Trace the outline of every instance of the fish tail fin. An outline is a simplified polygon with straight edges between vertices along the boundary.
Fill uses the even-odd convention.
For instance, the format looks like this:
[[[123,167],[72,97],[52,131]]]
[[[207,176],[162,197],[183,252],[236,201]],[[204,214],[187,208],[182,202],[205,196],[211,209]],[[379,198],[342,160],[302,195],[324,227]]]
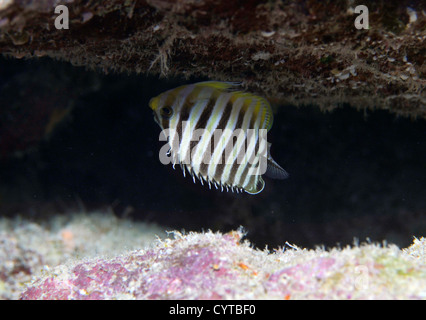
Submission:
[[[270,155],[270,151],[271,143],[268,143],[268,148],[267,165],[267,169],[265,173],[266,176],[273,179],[278,179],[282,180],[287,178],[290,176],[289,175],[286,170],[283,169]]]
[[[265,175],[270,178],[274,179],[278,179],[282,180],[287,178],[290,176],[289,175],[286,170],[285,170],[276,162],[270,157],[267,160],[267,169]]]

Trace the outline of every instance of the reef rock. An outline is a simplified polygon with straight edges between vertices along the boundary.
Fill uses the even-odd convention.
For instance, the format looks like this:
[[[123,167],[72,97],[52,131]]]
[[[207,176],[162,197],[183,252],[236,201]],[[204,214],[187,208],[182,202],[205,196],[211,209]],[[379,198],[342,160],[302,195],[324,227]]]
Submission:
[[[131,251],[110,259],[98,258],[56,267],[34,281],[21,296],[22,299],[313,299],[424,299],[426,294],[426,268],[424,256],[425,239],[418,240],[408,249],[401,251],[395,246],[383,247],[371,244],[326,251],[320,249],[314,250],[307,250],[288,245],[272,253],[253,249],[247,241],[241,242],[242,233],[235,231],[227,234],[213,233],[190,233],[185,236],[175,231],[173,239],[159,240],[156,246],[150,249]]]
[[[424,87],[426,83],[425,45],[425,2],[401,1],[268,1],[262,0],[240,1],[216,0],[148,0],[132,1],[110,0],[105,1],[59,0],[0,0],[0,53],[18,58],[48,56],[108,72],[151,73],[166,76],[202,77],[216,80],[239,81],[275,102],[297,104],[314,104],[326,109],[331,109],[344,103],[360,108],[374,108],[387,109],[397,114],[414,117],[426,117]]]

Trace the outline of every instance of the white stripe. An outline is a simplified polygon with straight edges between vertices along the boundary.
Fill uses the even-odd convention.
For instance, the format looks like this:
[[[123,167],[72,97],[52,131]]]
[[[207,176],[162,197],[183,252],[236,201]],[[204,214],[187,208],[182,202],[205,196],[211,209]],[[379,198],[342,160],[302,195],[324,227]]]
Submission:
[[[227,144],[235,128],[239,110],[242,108],[243,99],[237,99],[231,107],[231,112],[224,128],[219,131],[218,130],[214,133],[213,146],[214,149],[212,157],[212,162],[208,169],[208,175],[213,177],[215,174],[217,165],[221,164],[222,160],[222,155]],[[227,182],[221,179],[220,179],[218,180],[222,182]]]
[[[195,88],[195,85],[193,84],[191,85],[189,85],[180,92],[176,98],[176,100],[174,103],[178,108],[177,107],[178,112],[180,112],[183,106],[183,105],[187,98],[189,94],[191,94]]]
[[[220,121],[223,111],[231,95],[230,93],[222,93],[218,97],[214,106],[210,117],[207,123],[205,133],[202,137],[197,145],[194,149],[192,153],[192,159],[197,160],[194,163],[194,171],[200,172],[201,161],[198,160],[203,159],[207,148],[211,148],[210,143],[211,138]],[[212,159],[208,159],[211,164]],[[213,177],[210,178],[213,179]]]
[[[222,149],[216,150],[221,156],[224,151],[225,153],[225,164],[220,180],[222,183],[226,183],[232,185],[232,181],[228,181],[233,163],[232,158],[233,153],[235,152],[234,145],[231,146],[231,150],[225,149],[228,144],[238,132],[235,132],[238,119],[240,112],[244,102],[245,98],[238,98],[234,103],[232,112],[229,120],[225,128],[222,138],[225,142]]]
[[[180,120],[181,114],[180,112],[184,102],[189,94],[191,93],[194,87],[193,85],[188,85],[188,86],[181,90],[178,94],[171,107],[173,108],[174,112],[177,116],[172,116],[172,117],[169,122],[169,127],[175,129],[177,128],[177,124],[178,124]],[[159,105],[159,110],[163,107],[168,97],[168,95]],[[169,95],[171,94],[170,92]]]
[[[246,163],[244,163],[244,158],[242,159],[238,159],[238,156],[240,152],[244,148],[246,148],[245,144],[246,144],[246,130],[249,129],[250,123],[251,118],[253,117],[254,111],[257,101],[258,100],[253,100],[247,109],[245,114],[241,128],[244,130],[244,137],[245,139],[241,139],[237,140],[236,146],[234,147],[234,151],[236,151],[236,153],[233,158],[232,163],[234,163],[237,161],[241,161],[239,164],[236,174],[235,173],[233,184],[238,186],[239,184],[240,186],[241,175],[246,165]],[[248,150],[246,150],[244,154],[246,154]],[[232,165],[229,170],[229,172],[232,168]]]
[[[181,109],[186,98],[192,91],[194,87],[193,85],[189,85],[179,92],[177,97],[173,103],[172,107],[174,111],[174,115],[171,118],[169,122],[169,128],[174,130],[170,130],[170,145],[174,154],[178,157],[178,151],[179,151],[178,147],[180,142],[179,139],[180,138],[177,134],[176,129],[177,129],[177,125],[181,120]],[[159,106],[160,111],[166,101],[166,100],[165,98]]]
[[[181,141],[179,148],[179,157],[180,161],[186,164],[192,164],[193,160],[190,158],[191,154],[190,146],[191,140],[193,137],[195,126],[208,103],[208,99],[199,101],[191,108],[188,120],[187,122],[182,124],[183,131]]]
[[[256,154],[256,152],[255,148],[257,143],[259,139],[259,133],[260,119],[260,115],[256,120],[254,124],[255,133],[255,138],[248,139],[248,145],[246,155],[246,162],[248,166],[255,164],[255,165],[259,165],[259,154]],[[250,172],[250,169],[249,169],[245,179],[242,185],[243,187],[247,187],[249,183],[250,179],[252,175],[248,173]],[[255,183],[256,181],[258,179],[255,179]]]

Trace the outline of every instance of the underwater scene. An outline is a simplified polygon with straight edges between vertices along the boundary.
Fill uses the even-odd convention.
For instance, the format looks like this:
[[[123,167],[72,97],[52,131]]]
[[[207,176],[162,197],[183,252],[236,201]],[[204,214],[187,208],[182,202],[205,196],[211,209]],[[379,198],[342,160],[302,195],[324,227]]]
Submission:
[[[426,51],[426,4],[421,1],[224,1],[220,0],[72,1],[0,1],[0,300],[35,299],[156,299],[161,300],[252,299],[426,299]],[[253,314],[253,309],[239,311]]]

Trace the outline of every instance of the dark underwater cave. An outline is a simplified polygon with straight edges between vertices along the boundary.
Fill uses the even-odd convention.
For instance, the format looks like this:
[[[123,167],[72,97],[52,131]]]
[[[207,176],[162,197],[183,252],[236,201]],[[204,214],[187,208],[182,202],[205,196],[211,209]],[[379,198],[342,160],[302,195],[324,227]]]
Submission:
[[[265,190],[258,195],[224,193],[204,187],[183,176],[181,171],[159,163],[158,154],[164,142],[158,141],[160,129],[154,121],[148,102],[150,98],[170,88],[200,79],[159,79],[153,76],[116,74],[106,75],[47,59],[25,61],[0,58],[0,213],[4,215],[25,214],[40,218],[49,210],[62,215],[83,207],[87,210],[111,206],[117,215],[140,221],[156,222],[169,230],[199,231],[208,229],[226,232],[243,226],[250,241],[256,246],[274,248],[287,242],[306,247],[344,245],[359,241],[387,241],[403,247],[411,243],[413,237],[426,235],[426,120],[403,118],[384,111],[365,110],[362,106],[343,105],[330,112],[323,112],[314,106],[277,106],[273,127],[268,136],[273,158],[291,174],[287,180],[266,180]],[[59,104],[63,112],[54,111]]]

